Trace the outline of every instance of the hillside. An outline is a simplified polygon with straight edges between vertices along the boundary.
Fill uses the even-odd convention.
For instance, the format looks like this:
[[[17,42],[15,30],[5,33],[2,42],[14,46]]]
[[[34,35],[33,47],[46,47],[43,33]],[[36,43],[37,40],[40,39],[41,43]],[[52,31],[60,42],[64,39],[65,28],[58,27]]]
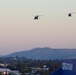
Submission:
[[[27,58],[40,59],[58,59],[69,58],[73,58],[74,57],[75,59],[76,55],[76,49],[54,49],[47,47],[43,47],[45,48],[36,48],[29,50],[25,51],[27,50],[23,51],[17,52],[7,55],[7,57],[15,57],[16,56],[23,57],[23,56]]]

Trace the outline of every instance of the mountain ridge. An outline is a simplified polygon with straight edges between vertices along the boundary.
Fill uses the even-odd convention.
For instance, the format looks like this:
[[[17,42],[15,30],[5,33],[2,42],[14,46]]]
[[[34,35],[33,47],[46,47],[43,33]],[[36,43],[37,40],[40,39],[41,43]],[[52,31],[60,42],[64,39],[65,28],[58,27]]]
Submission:
[[[42,48],[40,47],[36,48],[35,48],[25,51],[27,50],[23,51],[16,52],[6,55],[6,57],[17,57],[15,56],[23,57],[23,56],[27,58],[38,59],[47,59],[45,60],[50,59],[62,59],[75,57],[74,58],[76,57],[76,49],[55,49],[47,47]]]

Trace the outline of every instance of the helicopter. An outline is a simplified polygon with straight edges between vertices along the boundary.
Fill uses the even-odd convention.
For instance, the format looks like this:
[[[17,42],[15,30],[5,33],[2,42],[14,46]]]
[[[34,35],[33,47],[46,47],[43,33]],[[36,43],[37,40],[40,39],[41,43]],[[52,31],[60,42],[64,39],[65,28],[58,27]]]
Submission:
[[[71,13],[68,13],[68,17],[69,17],[73,16],[71,15],[76,13],[76,12]]]
[[[34,20],[38,20],[40,16],[43,16],[41,15],[36,15],[35,17],[34,15]]]

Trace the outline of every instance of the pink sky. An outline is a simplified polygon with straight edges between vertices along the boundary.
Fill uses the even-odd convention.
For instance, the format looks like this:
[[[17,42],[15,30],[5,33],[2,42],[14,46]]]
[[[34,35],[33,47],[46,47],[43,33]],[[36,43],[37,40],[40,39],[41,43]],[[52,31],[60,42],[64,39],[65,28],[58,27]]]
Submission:
[[[75,12],[76,4],[76,0],[71,1],[67,0],[68,1],[64,0],[63,1],[59,0],[57,1],[55,0],[37,0],[22,0],[24,1],[18,0],[12,0],[14,1],[6,0],[8,1],[4,0],[6,1],[0,1],[0,52],[1,50],[0,54],[5,55],[3,54],[8,54],[14,52],[25,50],[31,49],[37,47],[42,47],[59,48],[76,48],[76,14],[73,14],[73,16],[69,18],[68,16],[67,18],[67,13],[70,12]],[[34,15],[44,15],[37,21],[33,20]],[[69,5],[68,3],[69,1]]]

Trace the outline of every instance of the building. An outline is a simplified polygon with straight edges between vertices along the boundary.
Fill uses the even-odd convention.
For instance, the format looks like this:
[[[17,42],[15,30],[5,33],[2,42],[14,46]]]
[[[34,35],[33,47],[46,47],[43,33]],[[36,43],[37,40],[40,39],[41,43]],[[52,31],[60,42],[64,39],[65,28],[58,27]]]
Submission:
[[[0,73],[3,75],[8,74],[12,71],[10,69],[4,68],[0,68]]]
[[[57,70],[49,74],[52,75],[76,75],[76,59],[64,59],[62,60],[62,64],[61,68],[60,68]]]

